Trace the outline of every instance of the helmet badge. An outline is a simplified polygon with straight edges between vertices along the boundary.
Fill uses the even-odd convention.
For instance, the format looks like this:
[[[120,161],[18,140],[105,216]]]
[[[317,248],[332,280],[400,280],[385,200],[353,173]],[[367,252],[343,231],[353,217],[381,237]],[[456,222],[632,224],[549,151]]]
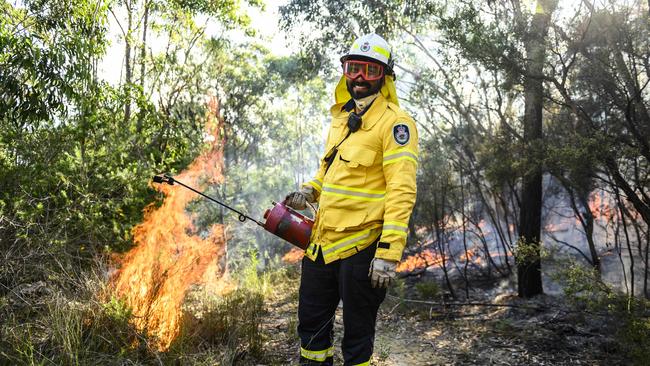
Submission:
[[[360,50],[364,52],[366,52],[370,50],[370,47],[368,42],[364,42],[360,47]]]

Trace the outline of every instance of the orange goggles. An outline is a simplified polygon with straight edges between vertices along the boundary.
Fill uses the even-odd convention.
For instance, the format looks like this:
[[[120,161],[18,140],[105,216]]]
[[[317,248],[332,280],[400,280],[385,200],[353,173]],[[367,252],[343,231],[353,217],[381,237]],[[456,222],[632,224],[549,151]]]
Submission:
[[[343,64],[343,72],[346,78],[353,80],[360,76],[367,81],[372,81],[380,79],[384,74],[384,66],[374,62],[361,61],[357,60],[346,60]]]

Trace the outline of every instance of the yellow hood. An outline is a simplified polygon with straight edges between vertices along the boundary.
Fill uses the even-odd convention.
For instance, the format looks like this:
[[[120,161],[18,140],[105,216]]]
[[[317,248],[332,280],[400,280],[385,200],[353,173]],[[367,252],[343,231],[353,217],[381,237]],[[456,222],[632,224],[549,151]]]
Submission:
[[[383,96],[389,101],[399,106],[394,79],[393,77],[387,75],[385,78],[385,82],[380,91]],[[347,89],[345,76],[342,76],[337,85],[335,91],[335,98],[336,104],[340,103],[344,103],[348,101],[352,98]]]

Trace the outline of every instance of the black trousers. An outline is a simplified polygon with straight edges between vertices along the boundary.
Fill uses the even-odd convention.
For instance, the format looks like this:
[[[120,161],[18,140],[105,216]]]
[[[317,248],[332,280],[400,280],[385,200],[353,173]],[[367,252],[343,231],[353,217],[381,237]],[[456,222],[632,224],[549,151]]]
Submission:
[[[302,261],[302,270],[299,294],[299,319],[298,332],[301,342],[301,365],[332,365],[332,353],[333,325],[336,308],[342,298],[343,303],[343,313],[344,333],[342,348],[345,365],[359,365],[368,362],[373,352],[376,318],[379,307],[386,295],[386,289],[372,289],[368,276],[369,266],[375,254],[376,243],[352,256],[326,265],[320,250],[316,262],[305,257]]]

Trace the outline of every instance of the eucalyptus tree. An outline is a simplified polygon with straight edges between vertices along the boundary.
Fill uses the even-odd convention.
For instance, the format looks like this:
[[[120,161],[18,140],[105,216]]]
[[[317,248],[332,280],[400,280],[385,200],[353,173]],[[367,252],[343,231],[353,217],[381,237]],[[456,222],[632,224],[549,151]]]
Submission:
[[[102,111],[107,93],[96,79],[96,64],[106,48],[106,2],[68,1],[25,1],[16,6],[4,0],[0,5],[0,124],[0,227],[1,247],[7,258],[0,272],[1,293],[27,278],[39,278],[45,275],[40,266],[49,259],[50,253],[66,246],[71,238],[83,240],[99,236],[101,231],[82,232],[82,223],[86,223],[88,212],[93,200],[77,193],[90,191],[94,162],[92,148],[97,117]],[[72,249],[78,253],[81,246],[77,245]]]
[[[565,62],[559,65],[550,81],[557,89],[559,102],[569,110],[586,132],[589,138],[603,144],[594,153],[611,179],[610,183],[620,188],[625,194],[626,198],[646,223],[650,223],[649,191],[646,182],[650,157],[650,131],[649,96],[647,88],[649,78],[648,59],[650,55],[648,36],[650,30],[647,25],[648,15],[643,3],[633,1],[619,6],[611,5],[598,9],[587,3],[584,18],[566,32],[557,34],[561,42],[565,42],[566,48]]]
[[[647,257],[647,243],[643,252],[640,241],[647,237],[648,211],[647,172],[648,120],[648,67],[648,19],[647,4],[637,1],[601,4],[597,7],[585,1],[563,8],[563,12],[542,21],[542,14],[553,8],[553,2],[539,2],[533,18],[522,16],[521,8],[503,4],[494,4],[481,10],[472,5],[464,6],[462,12],[453,12],[442,20],[448,38],[464,50],[466,56],[500,72],[513,76],[518,88],[523,88],[525,101],[531,99],[526,90],[536,89],[535,98],[540,101],[540,89],[543,83],[546,126],[553,125],[553,140],[546,139],[543,144],[529,144],[525,151],[534,152],[534,159],[523,158],[524,178],[531,169],[539,179],[540,165],[557,176],[572,197],[573,208],[584,229],[590,249],[589,261],[597,268],[599,259],[593,240],[593,219],[588,198],[597,181],[614,193],[620,191],[627,204],[619,203],[622,223],[642,220],[645,224],[634,238],[637,242],[638,257]],[[532,114],[526,105],[523,120],[524,136],[530,116],[540,114],[539,108]],[[539,38],[545,31],[529,33],[534,27],[550,29],[545,41]],[[520,234],[526,238],[523,226],[527,213],[521,212]],[[631,260],[629,273],[633,274],[634,260],[629,249]],[[540,133],[540,120],[536,119],[536,134]],[[538,47],[546,49],[543,63],[539,52],[544,51]],[[490,19],[502,19],[500,23],[489,22]],[[525,193],[527,184],[523,179]],[[647,279],[647,259],[645,274]]]
[[[525,102],[523,142],[534,149],[543,143],[542,119],[543,99],[543,76],[547,50],[547,36],[551,21],[551,17],[557,5],[557,0],[537,1],[536,11],[525,34],[526,63],[524,78],[524,98]],[[543,292],[541,273],[540,249],[541,245],[542,184],[542,172],[541,159],[531,151],[526,154],[531,166],[523,175],[519,228],[520,241],[519,245],[530,246],[533,252],[532,258],[518,258],[518,292],[521,297],[530,297]]]

